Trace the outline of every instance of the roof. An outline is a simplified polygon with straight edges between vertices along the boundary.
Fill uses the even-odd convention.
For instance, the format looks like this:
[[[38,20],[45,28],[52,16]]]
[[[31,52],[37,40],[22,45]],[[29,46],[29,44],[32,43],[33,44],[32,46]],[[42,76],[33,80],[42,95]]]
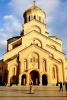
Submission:
[[[45,13],[42,9],[35,5],[36,6],[32,6],[25,11],[25,12],[28,11],[35,9],[41,10],[44,14]]]

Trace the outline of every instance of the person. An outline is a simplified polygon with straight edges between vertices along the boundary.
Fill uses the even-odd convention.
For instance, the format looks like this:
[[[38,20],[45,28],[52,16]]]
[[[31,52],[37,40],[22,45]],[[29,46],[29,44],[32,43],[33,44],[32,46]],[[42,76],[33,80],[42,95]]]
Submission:
[[[65,83],[65,87],[66,93],[67,95],[67,80]]]
[[[61,81],[59,82],[60,86],[60,90],[58,90],[63,92],[63,85]]]
[[[33,81],[31,79],[30,84],[30,94],[34,94],[33,87]]]
[[[6,82],[4,86],[7,86],[7,82]]]

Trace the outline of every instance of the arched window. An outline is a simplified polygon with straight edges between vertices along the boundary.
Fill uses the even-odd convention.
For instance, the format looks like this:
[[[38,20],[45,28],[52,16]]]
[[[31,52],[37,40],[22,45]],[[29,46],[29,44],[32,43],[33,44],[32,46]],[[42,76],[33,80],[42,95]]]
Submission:
[[[34,14],[34,19],[36,19],[36,16]]]
[[[46,71],[46,60],[43,60],[42,64],[43,66],[43,70]]]
[[[14,65],[10,66],[9,71],[11,76],[12,75],[16,75],[16,66],[15,65],[13,66]]]
[[[52,75],[54,79],[55,77],[55,67],[53,67],[52,70],[53,75]]]
[[[50,46],[55,49],[57,48],[53,45]]]
[[[30,15],[29,17],[29,22],[30,20]]]
[[[30,60],[28,60],[32,63],[34,62],[37,63],[38,61],[38,55],[36,53],[32,53],[29,57],[30,57]]]
[[[35,62],[36,59],[34,58],[36,57],[32,57],[30,60],[30,62]]]
[[[14,74],[12,75],[15,75],[15,67],[13,68],[13,72]]]
[[[25,24],[27,21],[27,16],[24,21]]]
[[[33,57],[33,62],[35,62],[35,57]]]
[[[39,20],[41,23],[41,17],[39,15]]]
[[[28,69],[27,68],[27,60],[25,58],[24,63],[24,70]]]
[[[32,62],[32,58],[31,57],[30,62]]]

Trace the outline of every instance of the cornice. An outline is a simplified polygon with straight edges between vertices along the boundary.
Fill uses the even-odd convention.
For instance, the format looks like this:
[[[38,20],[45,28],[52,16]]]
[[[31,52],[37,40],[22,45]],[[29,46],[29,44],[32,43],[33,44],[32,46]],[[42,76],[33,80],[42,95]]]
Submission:
[[[19,54],[23,51],[24,51],[30,48],[35,47],[39,49],[43,52],[47,54],[48,54],[49,58],[55,61],[60,64],[61,62],[56,59],[52,56],[49,56],[53,54],[48,51],[34,44],[30,46],[29,46],[26,48],[20,51],[19,50]]]
[[[61,53],[62,55],[66,55],[66,54],[54,48],[53,48],[47,44],[46,45],[46,46],[52,49],[57,52]]]
[[[41,33],[40,33],[35,30],[32,31],[28,33],[23,36],[21,37],[23,37],[29,34],[34,31],[35,32],[39,35],[41,35],[41,36],[46,38],[47,39],[48,39],[58,45],[62,45],[61,44],[53,40],[46,36]],[[48,32],[48,34],[49,34],[49,33]]]
[[[28,22],[23,24],[22,26],[23,26],[31,22],[31,21],[35,21],[36,23],[36,21],[41,24],[46,26],[46,24],[42,22],[38,21],[40,20],[33,19],[29,21]]]

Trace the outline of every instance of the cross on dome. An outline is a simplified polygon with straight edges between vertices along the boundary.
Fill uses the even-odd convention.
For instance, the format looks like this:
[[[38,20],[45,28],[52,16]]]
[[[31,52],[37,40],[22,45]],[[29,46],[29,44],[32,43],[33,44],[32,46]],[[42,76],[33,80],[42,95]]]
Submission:
[[[34,5],[35,7],[36,0],[33,0]]]

